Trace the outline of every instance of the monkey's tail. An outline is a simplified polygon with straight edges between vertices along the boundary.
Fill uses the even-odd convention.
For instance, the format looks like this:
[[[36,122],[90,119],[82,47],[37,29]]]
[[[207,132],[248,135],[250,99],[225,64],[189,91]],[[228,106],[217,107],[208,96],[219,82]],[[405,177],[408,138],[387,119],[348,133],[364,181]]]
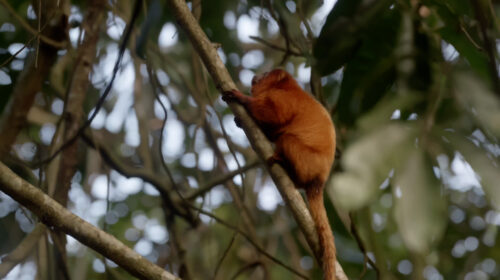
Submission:
[[[336,280],[335,272],[336,258],[336,249],[334,241],[334,237],[330,226],[323,199],[323,181],[321,185],[317,184],[306,187],[306,194],[310,209],[311,214],[317,230],[321,249],[322,266],[325,280]]]

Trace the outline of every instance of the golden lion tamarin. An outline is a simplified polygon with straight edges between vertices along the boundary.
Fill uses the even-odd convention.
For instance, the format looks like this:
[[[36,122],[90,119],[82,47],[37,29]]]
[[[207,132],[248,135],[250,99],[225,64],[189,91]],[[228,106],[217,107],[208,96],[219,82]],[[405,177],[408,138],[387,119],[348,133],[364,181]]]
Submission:
[[[334,126],[329,114],[322,105],[300,87],[291,75],[281,69],[276,69],[261,76],[255,76],[252,81],[251,96],[246,95],[236,90],[225,92],[222,98],[227,102],[237,102],[244,106],[252,117],[270,140],[275,143],[275,153],[268,160],[269,164],[278,163],[283,166],[297,187],[305,190],[311,214],[317,230],[322,251],[324,278],[330,280],[335,280],[336,249],[332,232],[324,205],[323,196],[323,190],[334,160],[336,143]]]

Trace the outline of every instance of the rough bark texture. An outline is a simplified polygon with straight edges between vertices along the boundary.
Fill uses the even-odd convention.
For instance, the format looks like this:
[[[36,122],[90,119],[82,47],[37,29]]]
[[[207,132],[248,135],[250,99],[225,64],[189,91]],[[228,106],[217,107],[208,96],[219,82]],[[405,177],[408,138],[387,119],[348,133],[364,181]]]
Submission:
[[[185,31],[194,47],[202,59],[216,86],[222,92],[236,89],[236,86],[219,56],[216,48],[203,31],[194,17],[186,4],[184,0],[168,0],[171,10],[181,28]],[[321,250],[314,223],[306,205],[302,197],[282,167],[278,165],[273,165],[269,170],[270,174],[274,181],[285,202],[289,208],[303,233],[317,260],[321,260]],[[272,156],[273,149],[271,144],[264,135],[242,106],[235,103],[230,103],[229,106],[235,115],[240,119],[244,130],[253,148],[257,153],[261,159],[266,159]],[[338,262],[336,266],[338,279],[348,279]]]
[[[66,95],[65,110],[63,120],[63,135],[61,143],[66,143],[78,133],[79,129],[83,122],[85,114],[83,108],[88,87],[90,82],[89,78],[96,55],[96,47],[99,37],[100,32],[105,16],[105,6],[101,1],[93,0],[88,2],[88,9],[86,14],[82,23],[83,37],[82,43],[78,46],[77,56],[70,85]],[[61,154],[57,176],[57,188],[53,196],[55,200],[65,207],[67,205],[68,195],[72,179],[77,169],[79,161],[78,152],[79,141],[73,141]],[[66,246],[66,235],[62,232],[55,232],[53,237],[58,249],[55,251],[57,263],[57,274],[64,272],[63,268],[67,266],[65,244]]]
[[[72,138],[78,131],[83,122],[84,116],[83,108],[87,90],[89,86],[89,77],[96,54],[96,47],[99,37],[100,30],[105,16],[104,11],[105,7],[104,4],[97,0],[91,0],[88,6],[88,11],[81,26],[84,31],[84,37],[82,43],[78,48],[78,53],[73,76],[68,93],[64,115],[64,132],[63,143]],[[57,180],[58,184],[58,188],[53,197],[64,206],[67,202],[67,194],[71,184],[71,180],[76,171],[79,160],[77,155],[78,147],[78,141],[75,141],[62,152],[58,176]]]
[[[166,280],[180,279],[149,261],[122,243],[113,236],[97,228],[75,215],[59,204],[47,195],[18,176],[0,161],[0,190],[4,192],[38,216],[40,220],[50,228],[62,231],[78,240],[82,243],[95,250],[107,258],[111,260],[136,277],[141,279]]]
[[[38,47],[38,56],[34,51],[30,54],[23,71],[18,79],[13,91],[11,98],[4,111],[4,116],[0,121],[0,152],[0,159],[3,159],[5,155],[9,152],[19,133],[25,125],[28,112],[32,106],[37,93],[41,91],[44,82],[52,66],[57,58],[57,53],[58,49],[40,40]],[[63,4],[57,5],[59,0],[46,0],[42,6],[42,10],[36,14],[41,14],[41,24],[44,28],[41,33],[45,36],[59,42],[67,41],[67,17],[63,11]],[[47,23],[48,19],[51,22]]]

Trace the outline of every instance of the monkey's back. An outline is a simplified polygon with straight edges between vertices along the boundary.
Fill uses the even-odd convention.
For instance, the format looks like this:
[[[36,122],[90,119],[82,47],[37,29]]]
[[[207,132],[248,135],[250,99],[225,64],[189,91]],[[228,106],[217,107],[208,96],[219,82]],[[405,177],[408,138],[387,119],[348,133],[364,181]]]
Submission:
[[[277,148],[294,167],[297,178],[301,183],[306,184],[310,181],[320,179],[323,183],[327,178],[333,163],[335,151],[335,131],[333,123],[328,113],[324,107],[306,92],[302,91],[293,93],[294,96],[289,98],[283,106],[287,106],[287,110],[292,110],[294,116],[291,121],[281,128],[281,132],[276,142]]]

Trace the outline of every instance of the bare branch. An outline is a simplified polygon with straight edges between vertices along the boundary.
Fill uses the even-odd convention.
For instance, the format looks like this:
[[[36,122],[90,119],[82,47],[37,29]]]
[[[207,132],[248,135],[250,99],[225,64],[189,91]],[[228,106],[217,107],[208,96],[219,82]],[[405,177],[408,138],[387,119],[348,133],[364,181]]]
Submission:
[[[295,48],[287,49],[286,48],[273,43],[266,40],[260,37],[254,36],[250,36],[251,39],[256,41],[270,48],[287,53],[291,55],[298,56],[303,56],[303,54],[298,50],[293,49]]]
[[[216,186],[222,184],[228,180],[232,179],[234,177],[239,174],[243,173],[253,168],[257,167],[260,163],[259,161],[253,161],[255,162],[251,162],[244,166],[238,169],[222,175],[213,179],[195,191],[188,195],[186,195],[186,200],[191,200],[203,195],[204,194],[212,189]]]
[[[31,233],[29,233],[15,249],[7,255],[1,258],[0,269],[0,278],[4,278],[15,266],[25,260],[34,250],[34,248],[39,240],[46,232],[46,228],[43,224],[39,223]]]
[[[0,3],[5,6],[5,7],[12,16],[20,23],[22,27],[32,34],[39,38],[45,43],[55,48],[59,49],[63,49],[67,46],[67,42],[66,40],[62,41],[58,41],[50,38],[44,35],[40,32],[36,30],[27,22],[20,16],[19,16],[13,8],[9,4],[6,0],[0,0]],[[51,18],[54,15],[50,15]]]
[[[236,88],[235,84],[231,78],[224,64],[218,55],[216,50],[191,13],[184,0],[168,0],[170,6],[180,27],[186,32],[194,47],[198,52],[217,87],[221,92],[228,91]],[[307,207],[303,199],[282,167],[275,164],[268,168],[271,175],[286,204],[290,209],[297,223],[304,234],[309,245],[313,250],[317,259],[320,260],[321,250],[319,246],[318,238],[315,227]],[[244,130],[253,148],[262,159],[266,159],[272,156],[273,150],[271,144],[241,105],[234,103],[230,103],[229,105],[234,114],[240,119]],[[345,273],[342,272],[341,266],[337,264],[338,272],[337,270],[338,278],[342,279],[346,279]]]
[[[38,61],[35,61],[35,54],[31,52],[23,71],[19,77],[14,88],[11,99],[4,110],[2,119],[0,121],[0,133],[2,136],[0,140],[0,159],[4,157],[9,151],[17,136],[26,123],[26,117],[29,110],[33,104],[35,96],[41,89],[46,77],[57,58],[57,49],[47,44],[40,44],[39,57]],[[42,13],[42,17],[47,19],[56,24],[50,24],[43,30],[43,34],[50,36],[57,34],[58,38],[65,38],[67,22],[66,18],[62,16],[60,8],[56,6],[55,0],[46,1]]]
[[[491,27],[490,20],[488,16],[487,9],[485,6],[486,1],[470,1],[472,6],[474,7],[474,11],[479,24],[483,42],[484,48],[488,56],[488,64],[493,86],[495,93],[500,97],[500,82],[498,70],[498,63],[497,59],[498,53],[496,47],[495,38],[491,38]]]
[[[160,176],[155,175],[152,170],[137,168],[127,165],[122,158],[120,158],[113,153],[110,148],[105,145],[101,141],[97,142],[97,139],[93,139],[87,132],[82,135],[83,140],[91,147],[98,151],[105,162],[118,172],[127,178],[134,177],[138,177],[151,184],[152,184],[161,195],[172,212],[182,217],[194,227],[198,224],[197,218],[183,205],[184,201],[180,198],[173,196],[176,193],[168,183]]]
[[[51,161],[61,152],[65,149],[71,146],[74,141],[80,136],[81,136],[87,127],[89,127],[92,122],[97,115],[100,110],[103,106],[107,96],[111,93],[112,86],[117,75],[119,69],[133,29],[134,25],[139,13],[141,5],[141,0],[136,0],[134,8],[132,12],[131,18],[124,31],[123,38],[119,49],[118,56],[115,63],[110,81],[109,82],[101,96],[98,100],[92,113],[84,123],[79,128],[75,134],[67,140],[50,156],[43,160],[37,164],[40,165],[47,163]]]
[[[64,118],[63,117],[64,126],[63,141],[68,141],[73,135],[77,134],[85,113],[83,112],[84,103],[89,85],[89,78],[96,55],[97,44],[99,37],[101,27],[105,17],[104,7],[99,0],[90,1],[82,26],[85,31],[86,35],[78,49],[78,55],[69,90],[66,96]],[[61,155],[60,167],[57,179],[59,187],[53,196],[61,205],[66,205],[67,196],[71,183],[71,179],[74,175],[77,169],[78,161],[77,153],[78,149],[78,142],[74,141],[68,147]]]
[[[40,190],[22,179],[18,176],[4,164],[0,162],[0,189],[38,216],[42,222],[48,226],[64,232],[88,246],[114,262],[133,275],[141,279],[156,279],[160,280],[180,279],[149,261],[125,245],[113,236],[95,227],[69,211]]]
[[[208,212],[193,205],[189,205],[194,209],[202,214],[207,216],[213,219],[222,225],[230,229],[244,237],[247,241],[253,245],[256,250],[272,261],[276,263],[286,269],[298,276],[304,279],[309,279],[305,275],[293,268],[284,263],[267,252],[250,236],[248,234],[241,230],[236,226],[230,224],[218,217],[209,212]]]

